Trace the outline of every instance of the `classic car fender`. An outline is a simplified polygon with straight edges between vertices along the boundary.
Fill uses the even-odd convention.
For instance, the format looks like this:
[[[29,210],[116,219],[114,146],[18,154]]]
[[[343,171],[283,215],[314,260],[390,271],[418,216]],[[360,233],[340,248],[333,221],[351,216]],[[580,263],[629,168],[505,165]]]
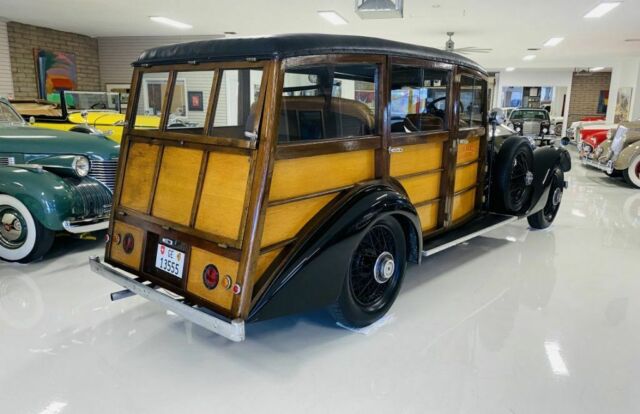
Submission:
[[[265,320],[284,315],[323,308],[335,302],[340,294],[346,274],[344,270],[349,268],[351,257],[362,236],[377,219],[390,216],[396,218],[403,226],[408,242],[408,261],[419,262],[421,258],[422,242],[420,222],[415,209],[399,185],[392,182],[374,182],[358,186],[336,199],[323,209],[299,234],[299,240],[279,263],[272,273],[273,280],[251,310],[248,320],[253,321]]]
[[[632,161],[638,156],[640,155],[640,141],[638,141],[626,147],[622,150],[617,158],[614,163],[614,169],[619,170],[626,170],[630,166]]]
[[[559,167],[564,173],[570,171],[571,167],[571,160],[569,152],[564,148],[552,146],[537,148],[533,153],[534,157],[534,178],[532,183],[533,189],[532,197],[530,207],[526,213],[527,216],[533,214],[544,208],[548,198],[551,181],[551,173],[555,167]]]
[[[69,185],[60,177],[52,173],[43,170],[35,166],[33,168],[27,167],[23,168],[17,167],[0,167],[0,193],[14,197],[22,202],[44,227],[54,231],[63,230],[63,221],[73,215],[75,196],[74,188]]]

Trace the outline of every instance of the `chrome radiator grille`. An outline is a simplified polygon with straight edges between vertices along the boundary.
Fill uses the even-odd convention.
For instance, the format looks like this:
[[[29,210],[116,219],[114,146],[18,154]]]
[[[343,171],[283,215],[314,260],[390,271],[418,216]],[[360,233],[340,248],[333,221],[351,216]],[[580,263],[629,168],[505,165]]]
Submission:
[[[69,178],[64,180],[70,185],[74,187],[77,197],[74,204],[74,210],[75,218],[81,219],[107,216],[110,212],[112,204],[112,196],[111,192],[95,181],[87,179],[78,180]]]
[[[15,163],[15,158],[13,157],[0,157],[0,166],[5,166],[14,165]]]
[[[89,176],[99,181],[109,188],[113,192],[115,188],[116,178],[117,164],[117,160],[99,161],[91,160],[91,168]]]
[[[539,122],[531,121],[525,121],[523,127],[523,134],[528,135],[536,135],[540,133],[540,124]]]

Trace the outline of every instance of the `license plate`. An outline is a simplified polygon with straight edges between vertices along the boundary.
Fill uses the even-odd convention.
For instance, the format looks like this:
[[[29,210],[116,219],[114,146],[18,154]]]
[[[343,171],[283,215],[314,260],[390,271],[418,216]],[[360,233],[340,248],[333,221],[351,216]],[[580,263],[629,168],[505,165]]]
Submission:
[[[155,266],[156,268],[179,278],[182,278],[185,259],[185,254],[179,251],[162,244],[158,244]]]

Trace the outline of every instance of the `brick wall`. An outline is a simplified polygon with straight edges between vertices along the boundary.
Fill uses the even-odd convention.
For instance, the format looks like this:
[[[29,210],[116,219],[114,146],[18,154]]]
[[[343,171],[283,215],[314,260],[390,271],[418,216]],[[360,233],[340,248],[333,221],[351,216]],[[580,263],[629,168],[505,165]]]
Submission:
[[[611,76],[611,72],[597,72],[584,75],[574,73],[572,81],[569,114],[569,125],[573,122],[579,120],[584,117],[591,116],[605,116],[606,113],[598,113],[598,103],[601,90],[610,90]]]
[[[74,53],[76,58],[78,89],[87,91],[102,90],[100,83],[100,71],[97,39],[86,36],[65,32],[14,22],[8,22],[7,26],[14,93],[16,98],[37,98],[37,88],[33,50],[39,48]]]

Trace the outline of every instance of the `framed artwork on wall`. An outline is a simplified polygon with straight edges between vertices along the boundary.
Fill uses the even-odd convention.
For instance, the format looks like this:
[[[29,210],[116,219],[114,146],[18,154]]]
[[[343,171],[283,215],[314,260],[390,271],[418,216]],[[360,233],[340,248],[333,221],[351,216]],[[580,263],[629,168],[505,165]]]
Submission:
[[[191,111],[203,111],[204,106],[203,103],[203,91],[188,91],[188,109]]]
[[[608,105],[609,94],[609,90],[601,90],[599,95],[597,111],[598,114],[606,114]]]
[[[77,90],[77,67],[75,54],[66,52],[54,51],[36,48],[34,51],[34,57],[39,98],[46,99],[48,95],[65,90]]]
[[[630,106],[632,97],[633,87],[620,87],[618,90],[615,111],[614,123],[618,123],[628,121],[630,120]]]
[[[130,92],[130,84],[126,83],[121,84],[106,84],[105,86],[106,92],[116,93],[120,94],[120,106],[122,111],[126,111],[128,103]]]

